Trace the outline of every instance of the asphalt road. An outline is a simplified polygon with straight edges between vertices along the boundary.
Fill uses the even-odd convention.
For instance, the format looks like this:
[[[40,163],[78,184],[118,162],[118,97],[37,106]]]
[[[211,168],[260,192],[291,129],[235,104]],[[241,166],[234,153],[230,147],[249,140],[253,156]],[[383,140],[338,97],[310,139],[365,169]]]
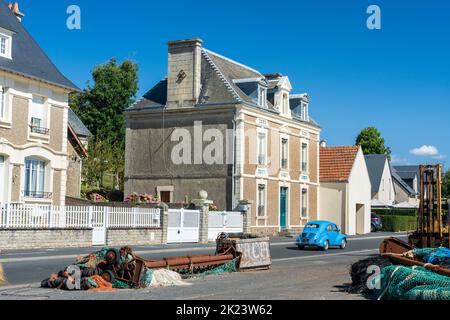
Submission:
[[[9,285],[35,284],[46,278],[52,273],[57,272],[74,262],[75,257],[85,255],[99,248],[69,248],[67,249],[52,249],[9,251],[5,251],[0,254],[0,262],[4,268]],[[376,233],[360,237],[351,237],[345,250],[330,248],[329,252],[318,251],[313,249],[299,250],[294,244],[294,238],[272,238],[271,243],[271,253],[274,265],[298,265],[310,260],[319,260],[322,265],[332,265],[337,262],[344,263],[351,263],[359,259],[359,257],[377,253],[378,248],[383,238],[393,235],[405,241],[407,235],[403,234]],[[139,246],[133,247],[136,253],[146,258],[153,259],[158,259],[165,257],[191,254],[214,253],[214,244],[203,245],[195,244],[182,245],[151,246],[147,247]]]

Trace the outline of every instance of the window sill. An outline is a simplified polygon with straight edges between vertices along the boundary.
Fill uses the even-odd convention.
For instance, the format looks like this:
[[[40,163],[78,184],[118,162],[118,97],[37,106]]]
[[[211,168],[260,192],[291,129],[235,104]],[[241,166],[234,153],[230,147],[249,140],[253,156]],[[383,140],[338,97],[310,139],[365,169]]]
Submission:
[[[257,220],[267,220],[268,218],[267,214],[266,216],[257,216]]]
[[[9,121],[5,119],[0,119],[0,128],[2,128],[11,129],[12,127],[12,122]]]
[[[48,142],[50,140],[50,136],[48,134],[30,133],[29,134],[28,140],[35,142],[43,141]]]
[[[53,199],[49,199],[35,198],[24,197],[23,200],[26,204],[32,204],[36,203],[41,204],[51,204],[53,203]]]

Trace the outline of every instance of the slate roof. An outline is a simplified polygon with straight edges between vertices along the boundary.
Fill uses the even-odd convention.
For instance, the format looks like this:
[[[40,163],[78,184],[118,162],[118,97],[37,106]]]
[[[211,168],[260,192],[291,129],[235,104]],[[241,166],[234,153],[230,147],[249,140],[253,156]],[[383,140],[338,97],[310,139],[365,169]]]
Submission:
[[[61,73],[17,18],[10,10],[4,0],[0,0],[0,27],[8,30],[14,33],[12,37],[12,59],[0,57],[0,70],[2,70],[14,73],[61,87],[74,91],[79,91],[79,88],[75,85]]]
[[[223,56],[208,49],[201,48],[201,89],[197,104],[220,103],[245,103],[249,105],[275,113],[278,113],[273,104],[273,91],[276,83],[275,78],[281,76],[280,74],[270,74],[264,75],[260,72],[252,68]],[[161,81],[141,98],[128,108],[127,111],[135,111],[151,108],[161,108],[165,106],[167,102],[167,78]],[[268,89],[268,94],[267,107],[262,107],[257,105],[257,99],[254,95],[255,90],[250,82],[246,83],[239,81],[245,79],[254,79],[255,82],[263,83]],[[310,117],[309,121],[303,121],[295,115],[292,115],[294,119],[319,128],[319,124]]]
[[[388,159],[386,155],[383,155],[375,154],[373,155],[365,155],[366,164],[368,171],[372,187],[372,192],[375,193],[379,192],[382,177],[386,162]]]
[[[320,181],[347,182],[349,179],[349,177],[359,150],[359,146],[342,146],[338,147],[320,147]]]
[[[167,78],[162,80],[145,94],[130,107],[129,110],[135,110],[149,108],[155,108],[162,107],[166,104],[167,100]]]
[[[401,187],[411,196],[418,194],[414,191],[414,189],[409,186],[401,177],[398,173],[394,166],[391,166],[391,173],[393,178],[398,184]]]
[[[91,135],[91,133],[84,124],[74,112],[73,110],[69,108],[68,115],[68,123],[78,137],[82,138],[86,138]]]
[[[393,166],[397,173],[402,179],[407,180],[412,180],[417,176],[419,176],[419,166],[415,165],[408,165],[404,166]]]

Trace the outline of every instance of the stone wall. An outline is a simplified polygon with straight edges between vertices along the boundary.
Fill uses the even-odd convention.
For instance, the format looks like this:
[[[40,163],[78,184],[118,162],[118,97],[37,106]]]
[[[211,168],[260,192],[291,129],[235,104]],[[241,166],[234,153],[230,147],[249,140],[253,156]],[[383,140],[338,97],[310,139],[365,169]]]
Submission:
[[[71,230],[67,229],[56,229],[46,230],[37,229],[33,230],[0,230],[0,250],[49,248],[92,247],[92,229],[86,229]],[[162,229],[158,228],[144,229],[108,229],[106,235],[106,244],[109,246],[116,246],[153,245],[158,245],[162,244],[163,238],[163,234]]]
[[[23,249],[46,248],[84,247],[88,247],[92,246],[92,230],[88,229],[70,230],[66,229],[46,230],[35,229],[37,230],[0,230],[0,249]]]
[[[116,247],[139,245],[158,245],[162,244],[162,229],[107,229],[107,245],[110,246],[118,246]]]

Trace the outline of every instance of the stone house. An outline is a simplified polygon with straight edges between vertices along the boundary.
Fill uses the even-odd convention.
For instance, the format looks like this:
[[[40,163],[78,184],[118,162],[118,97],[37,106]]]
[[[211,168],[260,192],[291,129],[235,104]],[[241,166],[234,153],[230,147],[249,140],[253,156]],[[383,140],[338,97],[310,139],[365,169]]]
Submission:
[[[371,182],[362,150],[360,146],[344,146],[340,147],[320,147],[320,219],[333,222],[340,226],[342,231],[348,235],[363,234],[370,233],[371,229]]]
[[[264,74],[250,67],[204,48],[200,38],[168,42],[168,75],[151,89],[125,112],[126,124],[125,195],[135,192],[157,193],[165,202],[176,202],[196,197],[198,190],[206,190],[211,200],[222,210],[235,210],[244,199],[250,202],[252,232],[274,234],[284,230],[299,230],[309,219],[318,219],[319,189],[319,145],[321,128],[311,117],[309,111],[310,97],[306,94],[294,94],[289,78],[278,73]]]
[[[87,151],[88,139],[91,135],[90,131],[86,127],[83,123],[73,111],[69,108],[68,115],[68,157],[67,179],[66,188],[66,197],[80,198],[81,185],[82,181],[82,168],[83,160],[89,156]]]
[[[65,204],[68,163],[68,94],[80,90],[58,70],[21,23],[23,15],[18,9],[17,3],[9,8],[4,1],[0,1],[0,203],[36,203],[61,205]]]

